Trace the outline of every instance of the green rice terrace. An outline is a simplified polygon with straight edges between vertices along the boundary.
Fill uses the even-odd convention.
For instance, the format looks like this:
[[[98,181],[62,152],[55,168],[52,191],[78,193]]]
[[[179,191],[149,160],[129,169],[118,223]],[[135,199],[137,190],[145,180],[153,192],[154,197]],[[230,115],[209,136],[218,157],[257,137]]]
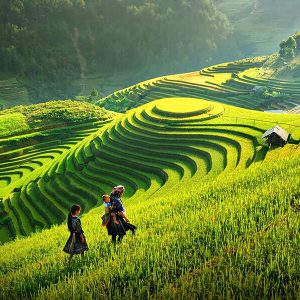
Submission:
[[[19,106],[0,112],[0,126],[1,130],[0,139],[0,198],[4,196],[18,190],[27,183],[37,179],[41,174],[72,149],[86,137],[95,132],[112,119],[113,114],[89,104],[70,101],[56,101],[30,106]],[[15,232],[12,225],[11,220],[17,220],[18,227],[17,234],[27,235],[34,231],[48,226],[56,222],[57,218],[42,217],[46,213],[38,207],[44,205],[38,201],[34,203],[23,198],[23,192],[20,193],[14,193],[12,198],[4,201],[4,205],[8,205],[13,211],[14,215],[13,219],[7,216],[6,210],[1,216],[1,241],[6,240],[11,234],[8,235],[4,225],[7,221],[9,228]],[[20,194],[20,198],[16,198],[16,194]]]
[[[97,102],[99,106],[123,113],[113,113],[93,105],[69,101],[58,103],[56,108],[50,109],[55,104],[12,108],[0,113],[0,125],[3,129],[0,139],[0,242],[0,298],[83,299],[88,288],[90,299],[142,299],[257,298],[298,298],[300,292],[299,255],[300,116],[292,111],[300,102],[300,88],[297,82],[287,82],[263,76],[265,57],[212,66],[197,72],[169,76],[147,81],[117,92]],[[138,235],[126,237],[121,247],[115,249],[108,243],[106,234],[100,226],[101,196],[119,183],[126,186],[124,201],[130,218],[138,227]],[[82,221],[90,248],[83,261],[76,260],[70,269],[66,268],[62,247],[68,235],[65,224],[68,211],[72,203],[80,203],[84,214]],[[269,147],[262,138],[263,132],[278,124],[290,133],[289,143],[284,147]],[[263,110],[290,110],[291,113],[277,114]],[[257,93],[257,86],[265,86],[264,94]],[[22,124],[22,130],[15,123]]]
[[[5,79],[1,79],[0,77],[0,107],[4,107],[8,104],[13,105],[26,104],[30,104],[29,99],[28,92],[26,88],[16,79],[15,78]]]
[[[99,100],[97,104],[105,108],[123,112],[131,108],[136,107],[159,98],[170,97],[195,97],[227,104],[239,107],[257,110],[288,110],[300,104],[300,81],[286,81],[274,78],[271,78],[272,72],[264,65],[267,61],[269,57],[260,57],[256,58],[246,59],[240,61],[221,64],[206,68],[198,72],[194,72],[176,75],[166,76],[146,81],[114,93],[103,99]]]

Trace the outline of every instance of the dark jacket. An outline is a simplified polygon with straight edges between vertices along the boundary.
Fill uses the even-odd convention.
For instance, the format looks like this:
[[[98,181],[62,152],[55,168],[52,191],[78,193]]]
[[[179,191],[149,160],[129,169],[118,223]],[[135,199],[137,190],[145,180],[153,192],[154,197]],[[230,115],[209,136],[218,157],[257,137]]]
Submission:
[[[116,213],[117,212],[121,212],[125,210],[122,202],[121,199],[112,194],[111,193],[110,198],[111,204],[115,206]]]

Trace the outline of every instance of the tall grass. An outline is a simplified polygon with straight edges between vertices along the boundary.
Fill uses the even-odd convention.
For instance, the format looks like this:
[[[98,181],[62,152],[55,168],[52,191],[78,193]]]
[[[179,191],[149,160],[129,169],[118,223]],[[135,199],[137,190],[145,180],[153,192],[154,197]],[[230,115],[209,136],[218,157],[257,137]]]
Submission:
[[[90,248],[83,260],[76,258],[71,267],[66,267],[66,255],[61,251],[68,235],[65,224],[4,245],[0,247],[1,285],[0,283],[1,298],[78,299],[146,299],[169,298],[173,299],[226,298],[295,298],[299,296],[299,232],[299,220],[297,208],[299,204],[300,170],[300,162],[299,155],[252,167],[246,171],[233,177],[221,177],[212,182],[202,184],[196,180],[190,180],[190,184],[183,183],[166,190],[163,197],[154,195],[146,201],[125,202],[131,220],[139,227],[136,237],[126,236],[123,243],[115,248],[111,246],[105,231],[100,225],[101,208],[94,209],[82,218]]]

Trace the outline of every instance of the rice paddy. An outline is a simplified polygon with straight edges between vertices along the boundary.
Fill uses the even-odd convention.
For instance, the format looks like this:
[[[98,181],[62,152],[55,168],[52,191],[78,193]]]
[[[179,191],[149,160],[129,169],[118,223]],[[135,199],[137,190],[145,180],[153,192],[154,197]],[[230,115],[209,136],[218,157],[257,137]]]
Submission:
[[[249,89],[261,83],[261,77],[251,77],[263,63],[262,59],[239,63],[224,64],[208,68],[199,72],[151,80],[115,93],[101,101],[101,106],[119,99],[119,112],[127,105],[125,114],[116,114],[113,118],[23,134],[19,132],[0,140],[0,198],[0,241],[0,294],[1,298],[76,299],[132,299],[267,298],[297,298],[300,292],[298,267],[299,223],[299,162],[300,120],[298,114],[278,114],[262,112],[264,105],[259,99],[249,94]],[[124,201],[130,220],[139,227],[136,237],[126,236],[122,245],[116,248],[111,246],[104,228],[100,226],[102,213],[101,196],[118,183],[126,186]],[[84,215],[82,221],[90,248],[84,260],[75,259],[72,266],[68,268],[62,250],[68,235],[65,223],[68,211],[72,203],[80,203]],[[261,137],[264,132],[278,123],[291,134],[289,144],[282,148],[268,147]],[[264,78],[273,89],[286,89],[297,98],[297,85]],[[291,107],[295,100],[280,102],[279,107]],[[20,140],[19,147],[14,146]]]
[[[4,80],[0,80],[0,106],[6,107],[10,107],[15,105],[24,104],[29,104],[29,97],[27,89],[15,78],[11,78]]]
[[[287,111],[300,104],[299,95],[299,82],[295,81],[293,82],[264,77],[266,73],[263,65],[267,58],[265,57],[241,60],[236,62],[224,63],[203,69],[199,72],[195,72],[183,74],[166,76],[146,81],[114,93],[98,101],[98,105],[106,108],[122,112],[149,102],[159,98],[172,97],[193,97],[222,103],[239,107],[263,111],[268,110],[282,110]],[[271,92],[280,94],[277,98],[265,97],[262,95],[258,95],[253,91],[258,87],[263,87]]]

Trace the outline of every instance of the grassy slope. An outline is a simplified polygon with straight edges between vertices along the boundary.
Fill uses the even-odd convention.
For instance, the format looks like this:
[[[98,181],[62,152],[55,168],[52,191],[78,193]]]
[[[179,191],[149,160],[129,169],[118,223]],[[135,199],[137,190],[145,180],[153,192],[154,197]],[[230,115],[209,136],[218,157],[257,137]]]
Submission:
[[[245,0],[237,2],[233,0],[214,0],[215,3],[219,10],[225,14],[230,20],[234,28],[234,32],[237,36],[237,45],[242,49],[241,52],[247,51],[247,55],[251,56],[258,55],[265,55],[278,50],[278,41],[284,40],[288,36],[299,30],[300,26],[300,21],[298,17],[298,12],[300,8],[300,3],[296,0],[288,0],[283,3],[279,0]]]
[[[195,299],[201,297],[275,298],[282,297],[293,298],[300,293],[298,266],[300,262],[296,254],[300,240],[298,235],[299,219],[294,205],[299,205],[299,146],[298,155],[261,164],[230,178],[220,178],[204,185],[194,182],[177,186],[163,196],[154,196],[146,201],[126,202],[129,218],[140,228],[136,237],[127,236],[121,247],[113,248],[109,245],[105,230],[99,226],[102,208],[95,209],[81,219],[91,248],[83,261],[76,259],[71,268],[66,268],[66,258],[61,250],[68,235],[65,225],[52,228],[29,238],[16,241],[0,247],[1,275],[0,294],[4,297],[16,298],[38,296],[39,299],[62,299],[71,297],[77,299],[85,297],[87,290],[91,298],[135,299],[140,298],[190,298]],[[9,288],[13,282],[14,288]]]
[[[23,104],[23,105],[30,104],[29,99],[28,92],[26,88],[15,78],[12,78],[8,75],[2,75],[4,74],[0,75],[0,107],[2,107],[13,106]]]
[[[84,102],[80,102],[69,100],[63,100],[61,101],[51,101],[44,103],[26,106],[18,106],[0,111],[0,125],[3,129],[0,134],[0,138],[3,138],[7,136],[21,134],[28,130],[35,130],[37,131],[43,128],[50,127],[54,128],[63,126],[66,124],[70,125],[107,119],[111,113],[97,107],[92,104]]]
[[[289,145],[282,149],[270,149],[267,154],[260,138],[262,132],[277,121],[284,126],[288,124],[294,142],[300,140],[300,121],[298,115],[281,115],[247,110],[220,103],[228,103],[228,99],[220,97],[220,88],[217,87],[218,98],[213,92],[217,85],[226,83],[232,71],[240,74],[236,80],[241,90],[245,89],[245,68],[236,65],[224,64],[198,72],[173,76],[172,86],[166,81],[156,89],[155,80],[141,83],[139,88],[148,95],[140,101],[132,99],[129,105],[137,106],[161,97],[178,97],[150,103],[130,111],[96,132],[92,131],[51,164],[46,165],[38,175],[33,174],[31,179],[36,182],[21,182],[21,193],[8,194],[4,203],[9,200],[16,208],[8,210],[18,236],[32,232],[33,226],[16,203],[27,198],[35,204],[38,198],[46,208],[46,215],[37,210],[38,206],[29,208],[35,220],[43,224],[45,229],[52,224],[60,224],[63,218],[56,215],[55,211],[65,214],[70,201],[82,201],[87,214],[82,218],[91,249],[82,263],[76,261],[70,269],[66,268],[64,255],[61,251],[68,234],[64,226],[56,226],[27,238],[8,243],[0,247],[1,273],[0,295],[4,297],[37,296],[41,298],[82,298],[88,289],[92,298],[131,298],[162,297],[166,298],[233,297],[295,297],[299,292],[298,256],[294,255],[299,241],[297,211],[299,203],[299,144]],[[140,230],[136,238],[127,237],[122,247],[113,250],[108,243],[105,230],[100,228],[99,208],[91,209],[98,205],[100,193],[109,191],[112,185],[123,182],[127,188],[126,206],[130,217]],[[132,88],[116,93],[113,98],[128,96]],[[257,71],[252,64],[248,72],[256,78]],[[224,89],[237,88],[227,84]],[[46,216],[53,218],[47,225]],[[15,281],[14,290],[8,288]],[[218,101],[208,102],[200,98]],[[184,89],[178,94],[178,87]]]
[[[14,189],[34,180],[46,170],[59,161],[87,136],[88,136],[113,119],[114,113],[108,112],[95,106],[90,104],[71,101],[56,101],[30,106],[21,106],[0,112],[0,123],[4,130],[1,131],[0,144],[0,199],[14,190]],[[16,193],[10,199],[12,207],[18,207],[14,212],[19,219],[13,218],[14,222],[20,222],[20,218],[24,223],[20,228],[22,234],[28,234],[43,227],[47,224],[46,220],[35,211],[28,215],[28,210],[31,206],[23,196],[21,201],[27,205],[27,209],[23,206],[19,207],[20,203]],[[0,218],[1,225],[0,236],[2,241],[7,239],[10,235],[3,223],[6,219],[6,214],[2,214]]]
[[[95,104],[113,111],[124,112],[131,108],[136,107],[159,98],[188,96],[224,103],[240,107],[258,110],[289,110],[300,104],[299,96],[300,92],[299,87],[298,77],[291,80],[282,79],[282,80],[273,79],[275,69],[270,63],[271,57],[259,57],[220,64],[203,69],[199,72],[195,72],[166,76],[153,79],[142,82],[112,94],[100,100]],[[252,89],[257,86],[264,86],[271,92],[279,93],[278,97],[266,96],[252,93]]]

